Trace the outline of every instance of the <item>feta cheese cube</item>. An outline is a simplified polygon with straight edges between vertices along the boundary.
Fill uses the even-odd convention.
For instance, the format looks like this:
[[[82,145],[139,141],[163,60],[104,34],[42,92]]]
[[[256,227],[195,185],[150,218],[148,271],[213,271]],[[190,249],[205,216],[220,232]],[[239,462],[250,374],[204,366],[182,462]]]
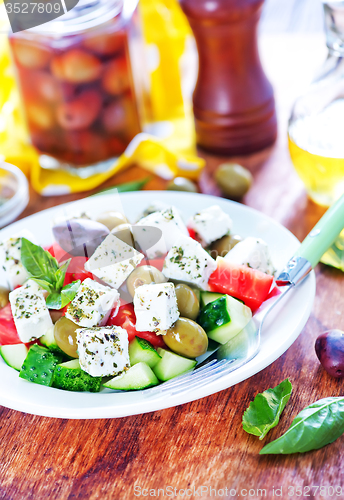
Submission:
[[[230,233],[232,226],[232,221],[229,215],[224,212],[218,205],[214,205],[197,213],[189,220],[187,225],[189,228],[194,230],[201,243],[204,247]]]
[[[167,209],[162,211],[153,213],[142,219],[137,224],[137,226],[150,226],[158,228],[162,231],[162,238],[150,248],[145,251],[149,259],[165,255],[172,247],[179,236],[182,235],[188,236],[188,231],[178,211],[175,207],[172,206]]]
[[[14,321],[20,340],[24,343],[30,342],[43,336],[53,325],[45,300],[45,292],[34,280],[29,280],[21,287],[16,289],[9,294],[9,298]]]
[[[184,236],[180,236],[165,258],[163,270],[163,274],[167,277],[174,280],[191,284],[205,290],[207,286],[210,275],[216,270],[217,266],[216,262],[210,256],[202,247],[200,243],[189,237]]]
[[[164,334],[164,331],[168,329],[178,320],[179,316],[177,301],[174,284],[172,283],[164,283],[160,284],[155,284],[143,285],[135,289],[134,302],[134,308],[136,316],[136,331],[153,331],[159,334]]]
[[[272,262],[268,246],[265,241],[259,238],[248,237],[237,244],[228,252],[224,258],[227,261],[239,265],[245,265],[253,269],[256,269],[268,274],[273,275],[276,271]]]
[[[9,289],[13,290],[18,286],[23,284],[28,278],[28,274],[21,261],[21,238],[24,237],[31,241],[35,241],[33,235],[28,231],[25,230],[0,243],[0,264],[5,274],[5,278],[8,284]]]
[[[113,307],[119,307],[119,293],[115,289],[102,285],[95,281],[89,278],[87,278],[81,285],[76,295],[73,300],[68,306],[65,316],[76,324],[87,328],[105,324]]]
[[[84,268],[112,287],[118,289],[145,256],[134,249],[134,248],[128,245],[111,233],[110,233],[98,247],[92,256],[86,263]]]
[[[165,210],[169,208],[168,204],[165,203],[158,200],[155,200],[145,209],[137,219],[138,221],[143,218],[146,217],[151,214],[156,212]]]
[[[90,375],[95,377],[100,376],[112,376],[117,375],[130,366],[128,348],[128,334],[123,328],[116,326],[109,326],[107,327],[100,327],[80,329],[76,330],[80,367]]]

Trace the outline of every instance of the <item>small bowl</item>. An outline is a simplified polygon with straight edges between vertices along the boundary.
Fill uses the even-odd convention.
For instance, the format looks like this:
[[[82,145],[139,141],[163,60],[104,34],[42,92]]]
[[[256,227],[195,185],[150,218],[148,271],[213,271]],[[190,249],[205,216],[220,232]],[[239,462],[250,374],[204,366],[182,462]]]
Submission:
[[[27,206],[29,199],[29,188],[27,179],[20,169],[7,163],[0,161],[0,227],[3,227],[17,218]]]

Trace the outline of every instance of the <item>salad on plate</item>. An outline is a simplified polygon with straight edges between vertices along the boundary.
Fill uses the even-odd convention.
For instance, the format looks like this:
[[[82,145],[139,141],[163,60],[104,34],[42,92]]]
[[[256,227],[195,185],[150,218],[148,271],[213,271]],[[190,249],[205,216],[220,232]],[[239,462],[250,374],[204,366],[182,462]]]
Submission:
[[[98,392],[104,387],[115,391],[142,390],[169,380],[195,368],[199,358],[216,345],[226,343],[243,329],[273,289],[275,270],[267,244],[261,238],[249,237],[243,238],[232,233],[232,219],[216,204],[196,213],[185,222],[179,209],[159,202],[147,207],[138,221],[132,223],[120,212],[105,212],[95,217],[87,213],[74,213],[52,221],[54,243],[48,248],[42,248],[28,231],[24,230],[0,242],[0,261],[7,288],[1,289],[0,330],[1,356],[8,365],[19,372],[19,377],[29,382],[64,390]]]

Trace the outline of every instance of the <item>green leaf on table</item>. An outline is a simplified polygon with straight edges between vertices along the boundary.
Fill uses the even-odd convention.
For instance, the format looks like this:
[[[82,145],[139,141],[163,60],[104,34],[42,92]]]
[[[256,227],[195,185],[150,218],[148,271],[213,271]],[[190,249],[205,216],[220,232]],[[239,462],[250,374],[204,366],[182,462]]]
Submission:
[[[260,452],[261,455],[266,454],[281,454],[302,453],[313,450],[319,449],[326,445],[331,443],[343,434],[344,430],[344,397],[330,397],[319,400],[307,407],[300,412],[293,421],[289,429],[281,437],[265,446]]]
[[[258,436],[260,440],[264,438],[269,431],[278,424],[279,418],[291,395],[292,390],[292,386],[288,378],[286,379],[274,388],[271,388],[257,395],[254,400],[250,404],[247,410],[244,412],[242,421],[244,430],[249,433]]]
[[[45,251],[42,247],[35,244],[25,238],[22,238],[21,253],[21,262],[29,274],[33,277],[41,279],[51,284],[54,284],[56,272],[59,268],[57,261],[49,252]]]
[[[321,262],[325,264],[339,269],[344,272],[344,231],[342,231],[338,238],[334,243],[321,258]]]
[[[62,288],[61,292],[54,292],[49,295],[46,300],[47,307],[50,309],[59,310],[63,308],[71,302],[74,298],[80,286],[81,282],[82,281],[78,280]]]
[[[125,192],[138,191],[142,189],[151,179],[151,177],[148,177],[142,180],[129,182],[117,185],[118,186],[112,186],[114,187],[104,189],[93,195],[91,196],[97,196],[105,194],[109,194],[118,192],[120,193]]]

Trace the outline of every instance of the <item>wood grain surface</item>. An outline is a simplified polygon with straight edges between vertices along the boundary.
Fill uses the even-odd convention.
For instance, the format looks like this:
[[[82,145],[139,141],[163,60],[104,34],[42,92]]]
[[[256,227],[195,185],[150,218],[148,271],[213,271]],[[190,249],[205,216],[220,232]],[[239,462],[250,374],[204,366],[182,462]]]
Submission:
[[[21,413],[4,408],[0,408],[0,498],[8,500],[35,499],[126,499],[142,498],[139,493],[162,498],[181,498],[184,488],[192,488],[186,493],[193,498],[217,498],[227,491],[228,499],[246,496],[250,498],[297,498],[295,487],[344,486],[344,463],[341,458],[344,441],[344,436],[321,450],[301,455],[281,456],[258,456],[262,446],[281,435],[289,426],[293,418],[302,408],[323,397],[343,395],[344,381],[331,378],[321,367],[315,355],[314,342],[319,333],[331,328],[344,329],[343,299],[344,275],[339,271],[320,265],[317,269],[317,293],[312,313],[306,326],[296,341],[283,356],[266,369],[238,385],[206,398],[174,408],[126,418],[97,420],[71,420],[44,418]],[[286,226],[301,240],[325,211],[308,200],[301,183],[294,172],[288,156],[286,140],[286,125],[291,103],[324,54],[321,39],[275,37],[263,39],[262,44],[267,71],[275,86],[280,129],[278,142],[272,149],[241,161],[254,172],[255,183],[243,202],[271,216]],[[262,442],[242,430],[241,421],[243,412],[257,393],[278,384],[288,376],[295,389],[279,423]],[[32,193],[30,204],[23,216],[80,196],[44,198]],[[199,183],[203,192],[215,192],[210,172],[224,159],[207,156],[207,170]],[[112,179],[109,185],[146,176],[146,172],[136,166]],[[330,489],[314,495],[315,488],[302,491],[298,498],[332,498]],[[154,177],[146,189],[164,188],[165,182]]]

